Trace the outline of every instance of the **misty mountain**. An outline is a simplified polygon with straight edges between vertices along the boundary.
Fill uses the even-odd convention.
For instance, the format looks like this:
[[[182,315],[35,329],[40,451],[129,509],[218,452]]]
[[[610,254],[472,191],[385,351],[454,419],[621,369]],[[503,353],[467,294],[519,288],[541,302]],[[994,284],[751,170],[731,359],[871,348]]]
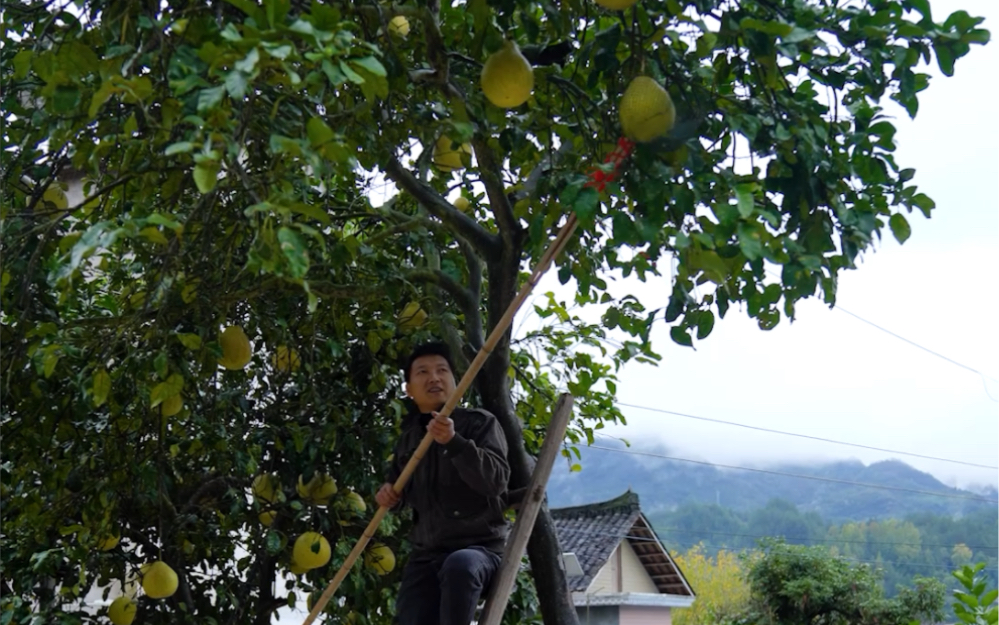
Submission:
[[[902,518],[912,513],[958,516],[986,508],[996,509],[997,504],[967,498],[996,499],[996,490],[971,492],[947,486],[932,476],[895,459],[866,465],[856,459],[816,465],[788,464],[769,466],[761,473],[672,460],[629,452],[640,451],[616,442],[600,441],[599,447],[612,447],[620,451],[582,447],[581,471],[571,472],[565,459],[557,462],[549,483],[549,506],[554,507],[571,506],[614,498],[629,488],[639,494],[643,510],[650,514],[669,512],[686,503],[709,503],[736,510],[762,508],[772,499],[778,498],[795,504],[802,513],[815,512],[831,522],[885,518]],[[666,449],[650,450],[643,447],[640,452],[670,456]]]

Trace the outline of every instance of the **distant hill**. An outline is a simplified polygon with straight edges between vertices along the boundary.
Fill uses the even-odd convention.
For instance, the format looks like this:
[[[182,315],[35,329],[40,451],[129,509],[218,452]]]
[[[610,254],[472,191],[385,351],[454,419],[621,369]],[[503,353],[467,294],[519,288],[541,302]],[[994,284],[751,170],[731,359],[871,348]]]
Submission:
[[[953,497],[945,497],[898,490],[888,490],[843,483],[852,482],[950,495],[996,499],[995,488],[985,492],[971,492],[948,487],[932,476],[897,460],[881,461],[868,466],[857,460],[811,465],[791,464],[767,467],[769,471],[819,477],[827,481],[730,469],[632,454],[581,447],[583,470],[571,474],[565,462],[558,462],[549,482],[549,502],[552,507],[572,506],[614,497],[630,488],[639,494],[643,509],[648,513],[668,512],[685,503],[710,503],[737,510],[745,510],[763,507],[771,499],[778,498],[795,504],[801,512],[815,512],[830,522],[884,518],[900,518],[916,513],[956,516],[987,508],[997,509],[997,504]],[[602,441],[599,446],[626,449],[623,444]],[[667,450],[633,449],[628,450],[670,455]]]

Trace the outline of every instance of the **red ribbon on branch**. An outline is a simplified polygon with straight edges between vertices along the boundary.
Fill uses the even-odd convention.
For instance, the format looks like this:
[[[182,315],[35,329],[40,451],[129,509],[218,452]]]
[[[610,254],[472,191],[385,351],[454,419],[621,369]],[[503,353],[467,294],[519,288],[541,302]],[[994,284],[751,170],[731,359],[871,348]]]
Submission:
[[[585,186],[591,187],[595,188],[598,192],[604,191],[607,183],[611,182],[616,178],[623,163],[630,155],[636,146],[635,142],[629,139],[622,137],[617,142],[617,147],[608,154],[604,162],[606,164],[613,164],[611,170],[596,169],[589,174],[590,179]]]

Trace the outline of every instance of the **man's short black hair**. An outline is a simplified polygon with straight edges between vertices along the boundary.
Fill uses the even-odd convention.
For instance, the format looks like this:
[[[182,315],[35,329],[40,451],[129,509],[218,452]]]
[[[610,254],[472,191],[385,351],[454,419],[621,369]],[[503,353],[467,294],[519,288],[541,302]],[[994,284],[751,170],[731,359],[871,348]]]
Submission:
[[[453,374],[455,370],[451,357],[451,351],[446,344],[442,342],[428,342],[416,347],[410,355],[406,362],[405,369],[405,379],[407,383],[410,378],[411,369],[413,364],[417,359],[425,356],[434,355],[440,356],[444,358]]]

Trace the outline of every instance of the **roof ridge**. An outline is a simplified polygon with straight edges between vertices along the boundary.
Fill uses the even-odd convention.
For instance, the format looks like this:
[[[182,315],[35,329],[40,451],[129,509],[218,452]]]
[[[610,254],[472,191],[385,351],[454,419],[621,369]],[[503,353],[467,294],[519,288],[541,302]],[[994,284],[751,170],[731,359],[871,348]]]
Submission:
[[[570,507],[549,509],[553,518],[569,518],[583,516],[592,516],[600,514],[605,514],[616,509],[624,509],[630,512],[640,512],[639,496],[629,488],[625,493],[610,500]]]

